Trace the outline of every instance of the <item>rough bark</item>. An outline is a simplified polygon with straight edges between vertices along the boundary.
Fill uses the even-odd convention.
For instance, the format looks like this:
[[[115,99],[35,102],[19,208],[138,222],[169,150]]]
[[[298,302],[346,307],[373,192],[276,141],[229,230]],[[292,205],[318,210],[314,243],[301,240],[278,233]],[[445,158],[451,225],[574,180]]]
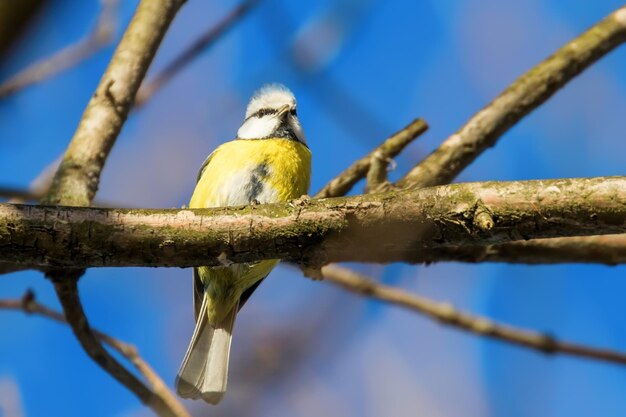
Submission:
[[[314,265],[340,261],[385,262],[422,262],[433,249],[482,244],[497,244],[534,238],[614,234],[626,231],[626,177],[601,177],[597,178],[516,182],[466,183],[417,190],[318,200],[298,200],[284,204],[208,209],[157,210],[113,209],[0,205],[0,261],[39,266],[78,267],[117,266],[196,266],[279,258]]]

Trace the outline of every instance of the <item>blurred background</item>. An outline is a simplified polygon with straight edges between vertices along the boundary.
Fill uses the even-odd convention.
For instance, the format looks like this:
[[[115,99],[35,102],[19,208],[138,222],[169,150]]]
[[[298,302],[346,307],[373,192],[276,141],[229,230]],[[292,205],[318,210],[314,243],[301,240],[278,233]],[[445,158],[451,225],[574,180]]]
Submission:
[[[260,0],[218,41],[131,114],[106,165],[97,200],[113,206],[169,208],[187,204],[201,162],[217,145],[234,137],[250,95],[265,82],[281,82],[293,89],[314,159],[311,193],[413,118],[424,117],[432,128],[397,159],[398,167],[391,178],[398,178],[521,74],[623,3],[619,1],[499,0],[452,1],[448,0],[327,0],[307,2]],[[217,409],[198,402],[185,402],[195,416],[414,416],[622,416],[626,407],[626,368],[578,359],[548,356],[445,328],[419,316],[306,279],[288,267],[279,267],[260,287],[239,316],[234,338],[228,395]],[[466,265],[454,264],[354,266],[387,283],[508,323],[549,332],[560,338],[626,351],[625,267],[583,266]],[[623,47],[592,67],[511,131],[464,172],[459,181],[506,180],[613,175],[624,175],[626,144],[626,51]],[[86,356],[67,326],[14,312],[0,311],[0,416],[149,416],[138,400]],[[191,270],[185,269],[122,268],[89,270],[79,283],[84,305],[92,326],[133,344],[171,386],[193,329]],[[0,187],[25,189],[64,151],[138,1],[120,0],[113,17],[115,38],[68,71],[0,99]],[[99,1],[27,0],[34,5],[29,19],[11,32],[6,21],[0,26],[0,34],[12,42],[0,45],[0,83],[28,65],[88,36],[102,10]],[[183,49],[226,16],[239,2],[189,0],[175,19],[147,77],[157,74]],[[59,309],[52,287],[38,272],[22,272],[0,277],[0,298],[18,298],[30,287],[39,301]]]

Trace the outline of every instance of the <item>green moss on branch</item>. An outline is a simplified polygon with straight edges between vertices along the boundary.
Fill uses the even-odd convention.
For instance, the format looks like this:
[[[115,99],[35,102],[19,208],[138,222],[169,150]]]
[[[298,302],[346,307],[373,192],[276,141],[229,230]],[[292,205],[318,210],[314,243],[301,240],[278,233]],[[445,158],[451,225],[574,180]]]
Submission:
[[[626,231],[626,177],[607,177],[603,178],[516,182],[467,183],[409,191],[294,202],[283,204],[193,210],[115,209],[0,205],[0,261],[39,266],[85,267],[98,266],[176,266],[217,265],[225,259],[234,262],[279,258],[316,265],[339,261],[388,262],[420,262],[436,250],[481,245],[494,245],[526,239],[618,233]]]

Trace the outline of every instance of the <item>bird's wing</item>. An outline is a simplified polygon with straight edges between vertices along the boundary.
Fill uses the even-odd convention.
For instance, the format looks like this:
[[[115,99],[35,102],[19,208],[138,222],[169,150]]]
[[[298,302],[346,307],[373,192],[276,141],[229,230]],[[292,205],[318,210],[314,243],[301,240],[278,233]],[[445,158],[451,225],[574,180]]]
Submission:
[[[198,173],[196,183],[199,182],[206,168],[215,154],[219,148],[218,148],[209,154],[201,166]]]
[[[266,260],[246,264],[247,266],[247,272],[243,274],[241,280],[246,280],[252,284],[240,295],[239,305],[239,310],[240,310],[252,294],[258,287],[262,281],[266,278],[279,261],[277,260]]]
[[[198,268],[193,267],[193,296],[194,316],[197,323],[198,319],[198,315],[199,316],[204,296],[204,286],[199,276],[198,272]]]
[[[198,316],[200,312],[203,300],[204,290],[204,286],[200,279],[197,268],[193,268],[193,274],[192,278],[193,282],[193,296],[194,312],[195,320],[198,321]],[[218,149],[216,149],[209,154],[201,166],[198,173],[196,183],[199,182],[205,170],[216,153]]]

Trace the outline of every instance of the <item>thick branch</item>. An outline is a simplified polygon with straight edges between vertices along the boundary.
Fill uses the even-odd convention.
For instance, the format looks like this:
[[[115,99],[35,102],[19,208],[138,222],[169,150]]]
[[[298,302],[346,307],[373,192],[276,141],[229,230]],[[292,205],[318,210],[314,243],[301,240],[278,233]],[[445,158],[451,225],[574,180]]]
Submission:
[[[497,323],[483,317],[473,315],[456,310],[451,304],[436,302],[427,298],[410,294],[395,288],[376,283],[365,277],[352,271],[335,266],[322,267],[323,279],[338,285],[350,291],[364,296],[378,299],[424,315],[444,324],[469,332],[537,350],[547,354],[564,354],[626,365],[626,354],[606,349],[600,349],[558,340],[550,335]]]
[[[626,7],[622,7],[590,29],[563,47],[553,55],[522,76],[512,84],[492,102],[473,117],[457,132],[441,144],[438,148],[396,184],[400,187],[420,187],[444,184],[448,183],[490,146],[494,145],[501,135],[534,109],[538,107],[574,77],[621,44],[626,40]]]
[[[613,265],[626,264],[626,234],[611,234],[609,235],[535,239],[492,245],[469,245],[453,247],[424,248],[421,253],[421,262],[428,263],[444,262],[448,261],[473,263],[490,262],[521,264],[557,264],[568,263],[577,264],[581,263]],[[0,262],[0,275],[30,269],[32,266],[7,262]]]
[[[469,245],[499,244],[524,239],[623,233],[626,229],[626,177],[603,177],[598,178],[517,182],[467,183],[400,192],[330,199],[299,201],[283,204],[209,209],[157,210],[105,209],[0,205],[0,261],[39,266],[81,267],[100,266],[195,266],[278,258],[315,265],[339,261],[388,262],[421,262],[430,260],[429,250]]]
[[[119,133],[131,107],[140,84],[167,29],[184,0],[144,0],[140,4],[92,98],[89,103],[52,183],[49,195],[45,202],[49,204],[61,204],[83,206],[89,205],[98,188],[100,175],[105,161]]]
[[[354,163],[323,187],[315,196],[317,198],[325,198],[342,196],[349,192],[352,187],[360,180],[366,177],[368,173],[372,159],[376,154],[383,158],[392,159],[402,152],[402,150],[428,129],[428,126],[424,120],[420,119],[415,119],[410,124],[387,139],[379,146],[367,155]]]

